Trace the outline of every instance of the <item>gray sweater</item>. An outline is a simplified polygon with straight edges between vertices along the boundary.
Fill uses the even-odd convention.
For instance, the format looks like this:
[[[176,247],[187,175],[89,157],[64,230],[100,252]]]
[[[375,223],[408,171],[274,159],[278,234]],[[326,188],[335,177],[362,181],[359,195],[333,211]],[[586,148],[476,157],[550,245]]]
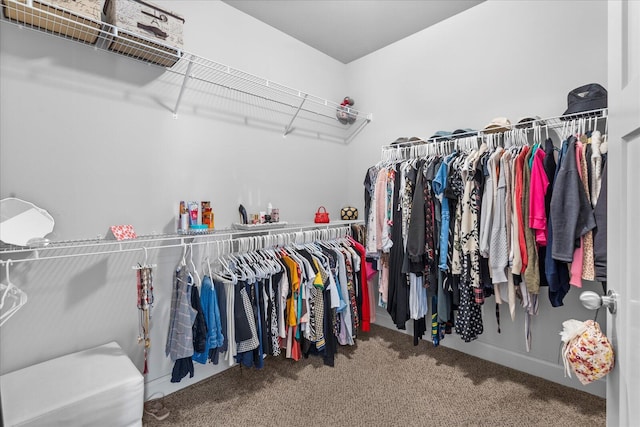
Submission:
[[[550,214],[553,225],[553,234],[552,257],[559,261],[572,263],[574,250],[579,244],[579,237],[596,227],[593,211],[580,178],[576,160],[575,147],[576,139],[572,136],[569,140],[566,156],[562,162],[555,181],[551,203]]]
[[[506,216],[506,191],[507,187],[506,178],[506,169],[501,166],[499,177],[497,177],[497,186],[495,194],[495,201],[492,224],[490,232],[490,251],[489,262],[492,280],[494,284],[507,282],[506,268],[508,265],[509,257],[507,241]],[[498,149],[492,157],[491,165],[500,164],[499,156],[503,155],[502,149]]]

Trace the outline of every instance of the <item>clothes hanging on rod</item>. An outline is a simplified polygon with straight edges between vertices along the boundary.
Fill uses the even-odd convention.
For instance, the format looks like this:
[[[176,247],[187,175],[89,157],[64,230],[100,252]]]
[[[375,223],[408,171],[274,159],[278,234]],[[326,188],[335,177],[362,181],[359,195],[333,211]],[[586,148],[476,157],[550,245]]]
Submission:
[[[201,363],[218,363],[220,353],[224,353],[230,364],[239,363],[248,367],[263,368],[266,355],[278,356],[284,353],[287,358],[298,360],[311,354],[321,355],[327,365],[333,365],[337,345],[353,345],[359,331],[369,330],[369,300],[364,246],[352,236],[328,239],[314,238],[338,234],[330,230],[315,231],[287,236],[288,242],[283,245],[261,247],[258,241],[273,242],[279,236],[263,236],[237,239],[238,252],[219,250],[217,260],[211,263],[209,255],[205,258],[201,290],[198,303],[194,300],[198,290],[193,279],[195,273],[183,259],[178,268],[166,351],[175,362],[173,382],[193,372],[192,360]],[[175,342],[178,334],[174,329],[181,325],[192,326],[191,334],[192,348],[185,350]],[[342,227],[342,236],[352,230],[358,230],[357,237],[364,238],[364,230],[354,224],[354,228]],[[201,348],[197,348],[199,331],[205,331]],[[204,322],[204,327],[197,328],[199,312]],[[187,296],[193,297],[191,307],[184,302]],[[185,342],[189,342],[189,331],[185,331]],[[234,246],[230,240],[227,248]]]
[[[606,127],[606,119],[582,118],[571,122],[548,119],[530,128],[424,144],[383,148],[381,161],[369,169],[365,176],[365,219],[367,226],[367,256],[379,260],[379,305],[385,306],[398,328],[403,329],[408,319],[423,319],[423,313],[415,295],[401,293],[417,282],[414,274],[421,276],[426,291],[433,295],[431,313],[437,313],[437,329],[432,334],[435,345],[453,326],[464,341],[472,341],[482,333],[484,327],[480,307],[487,298],[495,294],[497,327],[500,331],[499,305],[506,304],[513,320],[518,301],[526,314],[525,342],[528,351],[531,343],[530,316],[537,314],[539,287],[549,285],[549,298],[552,306],[560,306],[569,286],[568,262],[572,264],[571,284],[580,287],[582,279],[604,279],[606,225],[603,213],[606,208],[600,207],[600,224],[595,223],[593,210],[606,196],[601,183],[606,180],[606,138],[597,127]],[[561,128],[563,143],[559,154],[548,134],[548,129]],[[600,236],[597,250],[593,234]],[[421,325],[417,323],[413,328],[423,332]],[[542,130],[547,129],[547,136],[543,141]],[[567,204],[573,207],[569,210],[560,208]],[[596,275],[596,258],[600,275]]]
[[[194,353],[193,336],[193,332],[192,327],[196,319],[197,310],[192,307],[192,301],[191,294],[194,284],[194,278],[187,268],[186,264],[182,264],[175,270],[174,281],[175,285],[172,292],[168,338],[166,344],[165,353],[174,363],[172,374],[171,382],[178,382],[188,374],[192,378],[194,374],[194,367],[191,359]]]
[[[225,301],[224,292],[225,292],[223,283],[214,284],[210,274],[203,277],[201,286],[200,299],[202,312],[206,328],[205,339],[203,347],[199,349],[194,348],[194,352],[192,359],[198,363],[205,364],[209,361],[214,364],[218,364],[220,351],[226,351],[225,342],[225,338],[223,334],[223,318],[226,325],[226,306],[218,304],[219,294],[222,296],[222,301]]]

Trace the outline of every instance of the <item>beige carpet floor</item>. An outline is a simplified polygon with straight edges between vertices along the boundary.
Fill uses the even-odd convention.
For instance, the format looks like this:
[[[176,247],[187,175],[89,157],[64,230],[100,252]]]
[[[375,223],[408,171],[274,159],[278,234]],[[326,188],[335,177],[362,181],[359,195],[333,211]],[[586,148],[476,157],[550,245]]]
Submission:
[[[334,368],[324,366],[320,357],[314,357],[296,362],[282,358],[268,357],[262,370],[235,367],[163,398],[163,403],[172,412],[166,420],[158,421],[146,415],[143,420],[146,426],[277,426],[326,425],[379,426],[604,426],[606,419],[606,403],[604,399],[443,347],[434,348],[427,340],[414,347],[410,336],[373,324],[370,332],[360,334],[355,347],[339,347]]]

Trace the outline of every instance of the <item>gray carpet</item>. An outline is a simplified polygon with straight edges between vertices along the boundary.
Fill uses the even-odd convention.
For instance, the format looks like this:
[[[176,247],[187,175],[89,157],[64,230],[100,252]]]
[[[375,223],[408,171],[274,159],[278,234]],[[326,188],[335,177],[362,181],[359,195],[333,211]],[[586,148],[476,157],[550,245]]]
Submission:
[[[410,336],[372,324],[370,333],[361,333],[354,347],[339,347],[334,368],[324,366],[320,357],[314,357],[296,362],[282,358],[267,357],[263,370],[235,367],[163,398],[164,405],[172,412],[167,419],[159,422],[145,414],[144,423],[149,426],[237,426],[355,425],[447,426],[560,426],[565,425],[604,426],[606,419],[606,403],[604,399],[443,347],[434,347],[426,340],[414,347]]]

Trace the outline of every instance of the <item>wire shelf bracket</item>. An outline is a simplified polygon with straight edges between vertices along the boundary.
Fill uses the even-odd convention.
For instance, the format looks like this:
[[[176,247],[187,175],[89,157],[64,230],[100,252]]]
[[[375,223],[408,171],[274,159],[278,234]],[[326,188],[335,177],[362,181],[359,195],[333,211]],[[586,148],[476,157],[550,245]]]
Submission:
[[[304,104],[307,99],[308,95],[306,93],[305,95],[296,111],[291,119],[291,120],[285,129],[283,136],[285,137],[291,132],[293,123],[298,115]]]
[[[193,63],[193,61],[190,61],[189,63],[185,74],[183,80],[178,96],[175,107],[173,111],[173,115],[174,119],[177,119],[178,115],[178,110],[187,85],[187,81],[191,76],[191,71]]]

